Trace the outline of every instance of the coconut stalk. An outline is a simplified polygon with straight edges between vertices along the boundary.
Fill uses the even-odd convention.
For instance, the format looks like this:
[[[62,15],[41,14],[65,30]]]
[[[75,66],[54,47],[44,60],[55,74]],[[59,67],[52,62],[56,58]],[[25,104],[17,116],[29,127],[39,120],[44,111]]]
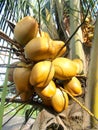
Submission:
[[[92,111],[92,114],[93,112],[95,116],[98,120],[98,17],[97,15],[97,20],[96,22],[94,34],[94,38],[93,40],[91,53],[90,60],[91,58],[90,62],[88,74],[87,89],[87,96],[86,94],[88,101],[87,99],[87,104],[86,104],[88,108]],[[90,121],[90,125],[91,123],[94,127],[97,123],[98,126],[98,121],[94,120],[91,116]]]
[[[70,58],[73,59],[79,58],[80,59],[83,61],[84,68],[83,68],[84,70],[83,71],[84,75],[86,71],[85,58],[85,56],[82,44],[83,40],[82,31],[80,27],[78,30],[72,38],[70,42]],[[70,35],[72,35],[75,31],[77,27],[81,24],[81,20],[80,17],[81,19],[80,14],[80,0],[70,0],[70,9],[71,7],[70,12]]]

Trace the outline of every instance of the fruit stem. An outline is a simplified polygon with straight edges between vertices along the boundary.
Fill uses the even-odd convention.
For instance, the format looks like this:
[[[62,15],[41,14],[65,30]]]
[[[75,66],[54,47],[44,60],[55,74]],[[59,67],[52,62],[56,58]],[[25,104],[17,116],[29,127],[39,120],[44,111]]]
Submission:
[[[38,25],[39,23],[39,32],[40,36],[42,36],[41,33],[41,25],[40,27],[41,23],[40,12],[40,4],[39,0],[37,0],[38,4],[38,10],[39,8],[38,13],[39,17],[38,15],[39,21]]]

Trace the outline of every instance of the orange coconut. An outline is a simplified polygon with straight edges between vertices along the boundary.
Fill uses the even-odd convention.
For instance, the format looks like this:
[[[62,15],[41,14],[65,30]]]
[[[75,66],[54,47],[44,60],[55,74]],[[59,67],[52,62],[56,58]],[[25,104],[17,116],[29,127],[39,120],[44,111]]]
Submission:
[[[31,68],[26,66],[29,66],[22,62],[20,63],[19,63],[17,68],[14,69],[13,75],[13,79],[16,86],[16,91],[17,89],[18,93],[21,93],[20,98],[21,96],[22,100],[27,100],[28,100],[28,99],[31,95],[32,97],[33,89],[30,84],[29,81],[31,70]],[[26,98],[27,96],[27,99]]]
[[[25,55],[27,58],[32,60],[33,61],[38,61],[52,58],[53,56],[52,51],[50,49],[49,41],[47,37],[37,37],[35,38],[30,41],[29,42],[25,47]]]
[[[83,61],[80,59],[73,59],[73,62],[76,64],[77,68],[77,74],[79,74],[83,73]]]
[[[25,46],[29,41],[35,37],[36,37],[38,30],[38,24],[36,20],[32,17],[31,16],[27,16],[25,17],[18,22],[15,27],[14,32],[14,38],[15,38],[17,42],[19,42],[21,46]]]
[[[40,95],[42,95],[44,97],[49,97],[49,98],[53,96],[55,94],[56,90],[56,86],[54,82],[54,81],[51,80],[48,85],[43,88],[36,88],[36,92]]]
[[[66,46],[63,46],[66,44],[62,41],[52,40],[48,43],[52,45],[51,48],[52,54],[53,52],[53,57],[51,58],[54,58],[62,56],[66,51]]]
[[[46,106],[51,106],[51,98],[49,97],[51,94],[47,94],[44,92],[44,94],[41,93],[41,90],[43,90],[44,88],[38,88],[38,87],[34,87],[35,92],[39,95],[39,96],[42,99],[43,104],[45,104]],[[54,90],[52,91],[52,94]],[[45,91],[47,91],[45,90]],[[44,95],[46,95],[44,96]]]
[[[54,75],[54,67],[52,63],[53,62],[47,61],[41,61],[37,63],[33,66],[30,77],[30,81],[31,85],[38,87],[43,87],[47,86],[52,79]]]
[[[61,57],[57,57],[59,58],[54,59],[52,63],[53,63],[55,70],[55,72],[54,77],[61,80],[65,80],[74,76],[77,74],[77,68],[75,64],[74,65],[73,61],[67,58]]]
[[[82,94],[82,89],[80,81],[75,77],[71,77],[73,78],[71,79],[70,80],[66,82],[65,80],[64,85],[64,89],[69,91],[73,96],[78,96]]]
[[[51,101],[52,106],[56,112],[61,112],[65,109],[67,108],[69,100],[68,101],[68,96],[66,92],[63,91],[58,88],[56,88],[56,92],[54,96],[52,96]]]

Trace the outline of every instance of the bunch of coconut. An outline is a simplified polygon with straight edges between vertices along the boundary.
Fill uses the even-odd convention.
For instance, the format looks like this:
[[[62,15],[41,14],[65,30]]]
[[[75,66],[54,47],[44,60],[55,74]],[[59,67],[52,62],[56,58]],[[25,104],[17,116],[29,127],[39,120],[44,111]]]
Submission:
[[[63,56],[66,51],[66,47],[64,42],[51,39],[48,33],[41,31],[41,34],[39,34],[39,30],[38,23],[34,18],[30,16],[26,16],[17,23],[14,30],[14,37],[15,39],[24,49],[25,58],[30,60],[30,63],[21,62],[21,61],[17,63],[17,67],[12,70],[11,73],[13,78],[10,80],[15,83],[17,92],[20,94],[20,97],[22,101],[27,101],[31,99],[34,92],[36,92],[42,100],[42,102],[46,105],[53,107],[53,109],[57,112],[61,112],[68,107],[69,100],[68,95],[65,90],[69,92],[74,96],[78,96],[82,94],[82,89],[80,81],[78,80],[76,76],[80,74],[81,74],[83,68],[82,61],[79,59],[75,59],[73,60],[66,58]],[[62,85],[59,84],[61,81]],[[60,89],[62,86],[63,90]]]

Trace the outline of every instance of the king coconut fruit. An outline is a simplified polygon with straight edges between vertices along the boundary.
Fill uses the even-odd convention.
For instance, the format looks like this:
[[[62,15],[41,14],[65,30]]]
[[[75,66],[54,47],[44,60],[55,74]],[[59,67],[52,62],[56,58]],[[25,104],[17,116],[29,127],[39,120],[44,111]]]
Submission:
[[[52,106],[56,112],[61,112],[67,108],[68,106],[69,101],[67,93],[63,91],[58,88],[56,88],[56,93],[52,96],[51,101]]]
[[[52,53],[49,49],[49,41],[47,37],[37,37],[35,38],[30,41],[29,42],[25,47],[25,57],[33,61],[38,61],[48,59],[52,57]]]
[[[49,34],[47,32],[41,31],[41,36],[40,35],[38,31],[37,37],[45,37],[48,39],[49,43],[48,42],[49,46],[49,49],[52,55],[52,57],[49,57],[53,59],[55,58],[63,55],[66,51],[66,46],[63,45],[66,44],[62,41],[53,40],[51,39]]]
[[[68,93],[69,91],[71,95],[74,96],[80,96],[82,93],[82,87],[80,82],[76,77],[72,77],[70,80],[66,81],[64,81],[64,89],[68,91]]]
[[[41,98],[43,102],[43,104],[48,105],[46,106],[51,106],[51,98],[56,92],[56,86],[53,80],[51,80],[48,85],[43,88],[44,87],[40,88],[36,87],[34,88],[36,92]]]
[[[38,24],[36,20],[32,17],[31,16],[27,16],[25,17],[18,22],[17,22],[15,27],[14,30],[14,37],[17,42],[23,47],[32,39],[37,36],[38,30]]]
[[[20,96],[22,100],[23,101],[27,101],[31,98],[34,91],[32,87],[29,82],[29,80],[31,72],[31,67],[25,63],[23,62],[21,62],[17,64],[17,68],[14,69],[13,75],[13,79],[16,86],[16,89]]]
[[[61,56],[65,53],[66,49],[65,43],[62,41],[58,40],[58,41],[56,40],[52,40],[50,36],[47,32],[41,31],[41,36],[38,31],[37,37],[46,37],[48,39],[49,43],[49,50],[51,50],[53,54],[52,56],[54,56],[51,58],[55,58],[57,56]]]
[[[37,61],[36,62],[43,60],[49,59],[53,59],[57,56],[61,56],[65,53],[66,49],[66,47],[64,47],[61,51],[61,49],[64,45],[65,43],[62,41],[54,41],[49,39],[49,36],[43,34],[42,36],[38,37],[35,38],[28,42],[24,49],[25,51],[25,57],[33,61]],[[59,50],[60,52],[58,55]]]
[[[51,47],[53,48],[51,48],[53,55],[52,59],[56,59],[54,58],[59,57],[63,55],[66,51],[66,46],[63,46],[66,44],[62,41],[52,40],[48,43],[52,45]]]
[[[33,67],[30,75],[30,82],[32,86],[37,87],[43,87],[47,86],[52,79],[53,79],[54,73],[54,67],[51,61],[39,61],[41,62],[37,62]]]
[[[54,59],[52,63],[53,63],[55,70],[55,72],[54,77],[58,79],[63,80],[69,79],[74,76],[76,76],[77,72],[77,67],[75,63],[71,60],[67,58],[61,57],[57,57],[59,58]]]
[[[37,88],[39,87],[35,87],[36,92],[40,95],[38,96],[42,95],[41,96],[50,98],[55,94],[56,90],[56,86],[53,80],[51,80],[47,86],[43,87],[39,88],[41,87]]]
[[[77,74],[83,74],[83,61],[80,59],[73,59],[72,61],[76,64],[77,68]]]

